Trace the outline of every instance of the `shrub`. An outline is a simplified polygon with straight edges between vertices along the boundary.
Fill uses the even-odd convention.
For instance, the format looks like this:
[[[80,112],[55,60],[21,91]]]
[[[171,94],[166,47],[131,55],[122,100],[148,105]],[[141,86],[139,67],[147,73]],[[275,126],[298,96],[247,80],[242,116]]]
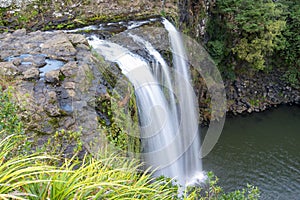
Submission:
[[[14,90],[10,87],[3,91],[1,85],[0,87],[0,131],[4,131],[2,132],[8,134],[18,134],[22,133],[22,124],[17,115],[18,109],[18,108],[14,103],[12,100],[13,98],[12,91]]]

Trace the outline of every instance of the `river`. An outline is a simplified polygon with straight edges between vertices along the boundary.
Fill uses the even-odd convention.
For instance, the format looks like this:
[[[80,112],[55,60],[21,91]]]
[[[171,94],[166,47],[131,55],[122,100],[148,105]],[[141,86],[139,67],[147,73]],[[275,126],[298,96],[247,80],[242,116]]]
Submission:
[[[236,117],[227,117],[223,131],[217,144],[209,155],[203,159],[203,168],[207,171],[213,171],[220,180],[219,184],[223,187],[225,191],[231,191],[247,186],[247,183],[257,186],[261,192],[261,199],[265,200],[288,199],[300,199],[300,106],[283,106],[261,113],[257,113],[249,115]]]

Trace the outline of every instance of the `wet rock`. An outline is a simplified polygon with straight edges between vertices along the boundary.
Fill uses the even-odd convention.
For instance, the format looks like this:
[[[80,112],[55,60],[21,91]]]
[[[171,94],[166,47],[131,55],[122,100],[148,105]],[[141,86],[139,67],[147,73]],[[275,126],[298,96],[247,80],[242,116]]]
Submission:
[[[76,122],[74,118],[66,118],[58,123],[60,123],[60,126],[64,127],[66,130],[67,128],[67,130],[72,128],[72,126],[74,126]]]
[[[295,100],[297,104],[300,104],[300,95],[296,97]]]
[[[77,49],[90,50],[90,47],[88,45],[82,44],[78,44],[76,47]]]
[[[236,112],[240,114],[247,110],[247,108],[245,106],[241,105],[240,105],[236,107]]]
[[[62,99],[66,99],[70,98],[69,94],[68,94],[67,90],[62,90],[64,91],[60,91],[60,98]]]
[[[60,70],[55,70],[45,73],[45,77],[43,78],[45,78],[45,82],[55,84],[53,83],[58,83],[60,80],[60,74],[61,76]]]
[[[62,113],[59,107],[56,92],[52,91],[49,91],[46,95],[45,97],[46,101],[46,103],[44,105],[44,109],[48,114],[48,116],[52,117],[56,117],[61,116]]]
[[[254,111],[257,112],[263,111],[271,107],[279,105],[285,103],[290,104],[297,103],[297,99],[296,97],[300,95],[300,90],[292,87],[292,86],[281,78],[284,72],[277,70],[275,70],[267,74],[260,72],[251,77],[241,75],[234,81],[227,81],[225,86],[227,91],[228,105],[227,107],[229,112],[238,113],[249,112],[249,113]],[[245,111],[243,107],[247,108]]]
[[[49,91],[48,94],[48,102],[55,103],[59,102],[58,101],[57,97],[56,92],[52,91]]]
[[[68,97],[73,98],[76,96],[76,92],[73,90],[66,90],[68,95]]]
[[[248,110],[251,109],[252,111],[251,107],[253,106],[247,101],[245,101],[245,105],[247,106]]]
[[[44,106],[44,110],[47,112],[50,117],[57,117],[61,116],[62,113],[61,112],[58,106],[57,105],[53,105],[49,104],[51,105],[46,105]]]
[[[24,77],[22,78],[25,80],[29,80],[38,79],[39,77],[39,70],[37,68],[33,67],[30,68],[22,73]]]
[[[12,6],[20,7],[28,4],[32,2],[33,1],[35,0],[1,0],[0,3],[0,7],[5,7],[3,8],[7,7]]]

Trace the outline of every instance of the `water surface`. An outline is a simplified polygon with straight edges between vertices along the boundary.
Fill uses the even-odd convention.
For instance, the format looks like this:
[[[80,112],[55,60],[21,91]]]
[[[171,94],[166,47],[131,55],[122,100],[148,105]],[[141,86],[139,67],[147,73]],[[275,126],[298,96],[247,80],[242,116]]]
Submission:
[[[247,183],[258,186],[261,192],[261,199],[269,200],[278,199],[300,199],[300,106],[282,106],[273,110],[241,117],[227,118],[223,132],[217,144],[213,150],[207,157],[203,159],[203,166],[205,171],[213,171],[220,179],[220,184],[227,192],[247,186]]]

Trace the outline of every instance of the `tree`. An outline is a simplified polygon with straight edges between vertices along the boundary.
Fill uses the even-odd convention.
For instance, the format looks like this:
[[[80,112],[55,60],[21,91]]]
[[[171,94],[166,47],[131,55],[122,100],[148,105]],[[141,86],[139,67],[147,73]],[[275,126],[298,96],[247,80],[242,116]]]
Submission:
[[[238,65],[248,65],[252,67],[252,69],[259,70],[263,70],[268,57],[270,57],[275,50],[282,49],[284,45],[282,34],[286,24],[282,15],[283,11],[279,3],[275,3],[270,0],[217,0],[215,8],[210,22],[208,34],[210,35],[211,39],[210,43],[208,43],[208,48],[212,51],[210,47],[214,47],[211,44],[217,41],[222,42],[226,48],[223,56],[226,61],[221,64]]]
[[[299,60],[300,51],[300,1],[281,0],[280,2],[284,7],[284,13],[283,13],[286,18],[287,25],[285,30],[282,35],[284,36],[286,41],[284,49],[278,52],[278,53],[283,60],[283,62],[278,62],[287,68],[286,72],[284,76],[293,86],[299,85],[300,79],[300,58]]]

